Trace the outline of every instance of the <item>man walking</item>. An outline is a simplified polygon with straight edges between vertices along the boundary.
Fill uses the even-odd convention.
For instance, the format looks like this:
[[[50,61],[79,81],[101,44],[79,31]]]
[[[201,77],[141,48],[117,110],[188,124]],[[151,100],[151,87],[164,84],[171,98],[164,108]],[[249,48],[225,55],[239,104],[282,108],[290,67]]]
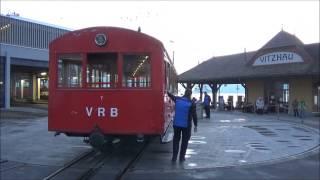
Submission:
[[[185,156],[188,145],[188,141],[189,141],[191,136],[192,122],[191,122],[193,119],[194,127],[194,132],[198,131],[197,130],[197,126],[196,105],[191,100],[191,96],[192,92],[190,89],[186,89],[184,96],[180,97],[172,95],[173,94],[168,93],[169,97],[175,102],[175,115],[173,123],[174,132],[173,141],[173,151],[172,162],[176,162],[177,158],[178,155],[181,136],[182,133],[182,140],[180,150],[179,161],[181,162],[185,161]]]

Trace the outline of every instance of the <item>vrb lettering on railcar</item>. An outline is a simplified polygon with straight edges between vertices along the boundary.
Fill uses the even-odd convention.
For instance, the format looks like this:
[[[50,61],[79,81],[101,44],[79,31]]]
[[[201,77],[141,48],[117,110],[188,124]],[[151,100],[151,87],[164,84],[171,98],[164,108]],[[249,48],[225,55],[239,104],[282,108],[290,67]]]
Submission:
[[[106,117],[106,108],[104,107],[100,107],[86,106],[85,109],[85,111],[87,115],[89,118],[92,117],[94,112],[98,113],[97,114],[97,117]],[[111,107],[110,109],[109,107],[109,117],[113,118],[118,117],[118,108]]]

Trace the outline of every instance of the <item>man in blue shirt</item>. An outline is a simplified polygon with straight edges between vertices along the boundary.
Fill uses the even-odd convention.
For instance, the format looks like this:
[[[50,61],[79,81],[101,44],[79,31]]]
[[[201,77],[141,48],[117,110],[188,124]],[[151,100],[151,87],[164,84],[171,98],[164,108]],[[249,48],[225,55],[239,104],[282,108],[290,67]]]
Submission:
[[[206,93],[208,92],[204,92],[204,94],[205,94],[203,103],[206,115],[207,116],[205,117],[210,119],[210,109],[211,97]]]
[[[173,151],[172,162],[175,162],[177,160],[177,156],[179,151],[179,147],[181,136],[182,133],[182,141],[181,143],[179,160],[181,162],[185,161],[185,156],[188,145],[188,141],[190,140],[191,134],[192,125],[191,121],[193,120],[194,126],[194,132],[198,131],[197,130],[197,122],[196,107],[195,103],[191,101],[191,96],[192,92],[189,88],[185,92],[184,96],[180,97],[172,95],[173,94],[168,93],[169,97],[175,102],[175,115],[173,123],[174,132],[173,141]]]

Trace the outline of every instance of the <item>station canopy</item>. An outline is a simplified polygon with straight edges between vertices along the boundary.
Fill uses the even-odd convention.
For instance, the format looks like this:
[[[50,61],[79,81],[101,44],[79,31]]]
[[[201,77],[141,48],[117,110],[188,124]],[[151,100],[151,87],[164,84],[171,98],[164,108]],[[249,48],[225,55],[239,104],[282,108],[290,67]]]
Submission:
[[[305,44],[295,36],[284,31],[280,31],[259,50],[255,51],[216,57],[213,57],[205,61],[191,69],[179,75],[178,83],[191,83],[195,84],[218,83],[222,84],[243,83],[245,80],[250,79],[278,77],[317,76],[320,74],[319,61],[319,43]]]

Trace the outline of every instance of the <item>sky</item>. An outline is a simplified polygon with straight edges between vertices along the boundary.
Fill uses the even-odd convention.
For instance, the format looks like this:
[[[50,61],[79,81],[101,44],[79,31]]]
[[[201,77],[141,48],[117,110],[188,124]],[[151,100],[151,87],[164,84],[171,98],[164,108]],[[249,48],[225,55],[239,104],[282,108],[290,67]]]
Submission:
[[[319,0],[269,1],[219,1],[215,0],[211,1],[99,1],[88,1],[84,0],[76,1],[43,1],[37,0],[33,1],[19,0],[1,0],[1,14],[17,13],[22,17],[46,23],[61,26],[73,30],[95,26],[114,26],[137,30],[140,25],[142,32],[150,35],[162,41],[168,52],[172,56],[174,51],[174,60],[178,75],[192,68],[198,64],[215,56],[220,56],[241,53],[245,48],[247,52],[258,50],[282,29],[290,33],[295,35],[306,44],[319,42]]]

